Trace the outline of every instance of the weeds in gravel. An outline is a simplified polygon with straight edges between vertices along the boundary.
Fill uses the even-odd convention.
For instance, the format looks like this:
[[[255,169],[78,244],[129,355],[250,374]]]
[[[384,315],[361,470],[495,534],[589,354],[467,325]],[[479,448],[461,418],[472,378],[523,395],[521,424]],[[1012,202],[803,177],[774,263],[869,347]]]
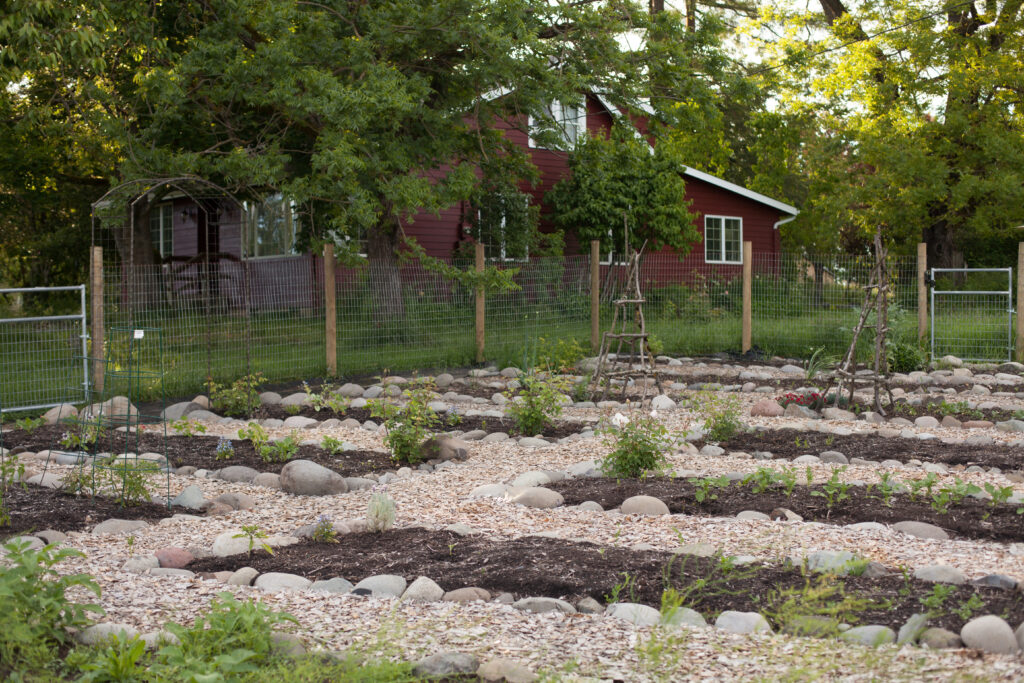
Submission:
[[[920,492],[924,490],[928,498],[932,498],[934,485],[939,481],[937,475],[930,471],[926,476],[920,479],[916,479],[906,482],[908,487],[908,491],[911,501],[915,501]]]
[[[190,437],[201,434],[205,434],[207,430],[206,426],[200,422],[191,420],[186,417],[182,417],[171,423],[171,428],[177,435],[181,436]]]
[[[779,483],[779,478],[775,471],[769,468],[763,467],[759,467],[756,471],[746,476],[742,481],[742,485],[746,485],[750,486],[754,494],[760,494],[767,491]]]
[[[664,453],[668,448],[670,443],[668,431],[663,424],[656,419],[656,414],[653,410],[650,417],[635,417],[631,419],[618,413],[599,431],[604,437],[605,444],[611,446],[612,450],[601,461],[599,467],[604,476],[619,478],[634,477],[642,477],[648,474],[660,474],[665,470],[666,464]]]
[[[254,373],[240,377],[229,385],[221,385],[213,382],[212,378],[208,378],[211,404],[214,410],[227,416],[234,417],[240,417],[247,416],[252,410],[260,405],[259,392],[259,386],[266,380],[261,373]]]
[[[789,466],[782,468],[776,475],[777,482],[782,485],[787,497],[792,497],[792,495],[796,485],[797,479],[796,468]]]
[[[702,391],[689,401],[688,407],[703,420],[703,429],[707,440],[713,442],[723,442],[733,437],[743,429],[743,424],[740,418],[741,414],[741,406],[738,398],[730,395],[722,396],[714,392]]]
[[[307,396],[307,400],[311,407],[318,413],[322,410],[328,409],[337,414],[343,414],[348,408],[350,404],[348,399],[335,393],[336,391],[335,387],[330,384],[324,384],[318,392],[310,387],[306,382],[303,382],[303,389]]]
[[[944,614],[944,606],[949,597],[956,591],[955,585],[936,583],[929,594],[918,599],[919,603],[925,608],[928,615],[933,618]]]
[[[884,472],[879,477],[880,481],[877,487],[880,493],[883,504],[888,507],[892,507],[892,500],[893,496],[900,486],[894,479],[892,474],[888,472]],[[868,491],[870,494],[870,487]]]
[[[391,450],[393,459],[406,464],[416,464],[424,460],[420,445],[432,435],[440,420],[437,414],[428,406],[432,398],[432,385],[426,382],[420,381],[403,392],[406,402],[400,406],[380,400],[369,403],[371,415],[376,418],[382,419],[385,430],[384,444]]]
[[[520,388],[517,395],[513,397],[512,392],[504,392],[509,401],[506,406],[506,411],[513,421],[520,434],[531,436],[542,433],[562,412],[565,386],[561,381],[543,379],[534,373],[520,376]]]
[[[813,381],[819,373],[836,364],[836,359],[825,352],[825,347],[817,347],[813,352],[805,365],[805,379],[808,381]]]

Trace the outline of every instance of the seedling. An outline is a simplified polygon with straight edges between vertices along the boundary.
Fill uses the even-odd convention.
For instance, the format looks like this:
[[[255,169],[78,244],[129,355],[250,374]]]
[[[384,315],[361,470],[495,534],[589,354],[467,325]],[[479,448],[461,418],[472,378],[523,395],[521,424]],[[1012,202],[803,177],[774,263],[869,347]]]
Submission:
[[[267,534],[260,529],[257,525],[242,525],[240,533],[233,535],[233,538],[248,538],[248,555],[250,559],[257,544],[270,555],[274,554],[273,549],[261,539],[268,538]]]
[[[840,475],[847,469],[846,466],[833,470],[832,475],[828,481],[823,485],[822,490],[817,490],[811,491],[811,496],[821,497],[825,498],[829,515],[835,505],[849,498],[848,491],[851,485],[840,480]]]
[[[697,503],[701,504],[706,501],[716,500],[718,498],[717,494],[712,490],[729,486],[729,479],[725,475],[715,478],[707,477],[689,480],[695,487],[694,497]]]
[[[173,431],[180,436],[190,437],[206,433],[207,429],[205,425],[197,421],[190,420],[186,417],[182,417],[172,423],[171,426]]]
[[[1013,486],[1000,487],[987,482],[983,485],[985,490],[991,497],[988,504],[988,509],[983,515],[983,519],[987,519],[995,508],[999,505],[1005,504],[1013,495]]]

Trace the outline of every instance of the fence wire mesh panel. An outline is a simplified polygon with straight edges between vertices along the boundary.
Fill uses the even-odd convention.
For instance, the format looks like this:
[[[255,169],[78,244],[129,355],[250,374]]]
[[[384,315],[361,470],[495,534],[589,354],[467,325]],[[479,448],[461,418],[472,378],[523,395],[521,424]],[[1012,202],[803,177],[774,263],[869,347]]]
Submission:
[[[803,358],[811,356],[815,349],[824,347],[826,353],[837,356],[847,350],[863,304],[873,260],[871,256],[828,255],[754,254],[752,268],[752,344],[766,354]],[[894,256],[889,259],[890,284],[888,340],[892,343],[917,343],[916,312],[917,301],[916,258],[911,256]],[[866,360],[872,352],[873,333],[861,335],[858,345],[858,359]]]
[[[1014,341],[1013,336],[1012,269],[932,269],[930,273],[933,283],[930,294],[931,328],[931,356],[936,359],[952,354],[962,360],[979,361],[1006,361],[1012,359]]]
[[[88,393],[87,367],[82,358],[86,355],[85,310],[85,286],[0,289],[0,301],[7,304],[0,308],[0,413],[54,406],[67,399],[84,401]],[[68,314],[36,315],[36,311],[69,310]],[[11,305],[16,298],[17,306]]]
[[[641,290],[645,298],[644,313],[652,351],[657,355],[663,352],[684,355],[705,354],[739,349],[742,324],[742,266],[695,263],[682,261],[674,254],[655,253],[643,255],[640,273]],[[602,286],[607,281],[611,287],[625,273],[625,266],[607,266],[610,276],[602,275]]]
[[[394,269],[338,268],[336,275],[338,373],[344,375],[405,371],[420,369],[453,367],[473,363],[475,350],[474,295],[469,288],[426,270],[419,263],[410,263]]]
[[[509,365],[523,368],[559,364],[561,359],[569,359],[589,348],[590,302],[590,256],[570,256],[563,258],[544,258],[508,264],[519,269],[513,280],[519,288],[505,292],[488,294],[486,302],[486,337],[485,344],[487,359],[503,367]]]

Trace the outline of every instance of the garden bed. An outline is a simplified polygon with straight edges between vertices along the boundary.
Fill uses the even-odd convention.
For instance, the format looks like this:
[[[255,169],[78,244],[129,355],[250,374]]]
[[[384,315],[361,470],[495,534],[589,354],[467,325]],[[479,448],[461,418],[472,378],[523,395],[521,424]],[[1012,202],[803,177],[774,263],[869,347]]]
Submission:
[[[988,502],[968,497],[948,505],[948,512],[941,512],[932,507],[932,498],[922,489],[913,501],[908,494],[892,493],[886,502],[877,485],[870,491],[860,486],[849,486],[845,492],[848,497],[829,508],[823,486],[794,485],[789,494],[780,486],[771,486],[760,492],[737,482],[723,486],[709,486],[704,501],[697,502],[698,487],[689,480],[669,477],[652,477],[643,479],[587,478],[561,481],[545,486],[562,494],[567,506],[593,500],[606,509],[619,507],[626,498],[638,495],[652,496],[664,502],[672,513],[718,517],[733,516],[743,511],[756,511],[771,514],[776,508],[786,508],[807,520],[839,525],[869,522],[889,524],[910,520],[929,523],[946,530],[951,536],[1009,542],[1024,541],[1024,515],[1017,514],[1018,504],[989,506]],[[793,474],[803,480],[804,473],[801,468]],[[935,483],[933,493],[938,492],[943,484]]]
[[[858,458],[878,462],[889,459],[905,462],[913,459],[956,466],[998,467],[1004,471],[1020,470],[1024,465],[1024,449],[1000,445],[944,445],[939,439],[923,440],[896,437],[888,438],[872,434],[839,435],[789,429],[742,432],[717,445],[729,451],[740,451],[752,454],[757,451],[771,452],[774,458],[792,458],[802,455],[833,451],[841,452],[848,458]]]
[[[432,577],[445,591],[470,586],[484,588],[494,594],[509,592],[516,598],[545,596],[573,600],[589,597],[603,603],[617,593],[618,599],[660,607],[664,588],[671,586],[688,597],[683,604],[710,618],[725,610],[766,612],[775,627],[781,627],[772,612],[788,596],[804,594],[808,585],[817,585],[817,580],[789,567],[756,564],[731,568],[718,557],[678,556],[668,552],[609,547],[552,538],[527,537],[500,539],[407,527],[382,533],[347,534],[339,543],[305,542],[276,550],[273,556],[261,551],[222,558],[213,557],[196,560],[187,567],[196,572],[232,571],[249,565],[258,571],[298,574],[314,581],[341,576],[353,581],[376,574],[398,574],[411,581],[420,576]],[[921,601],[934,594],[936,585],[897,574],[875,578],[854,575],[831,580],[832,585],[841,584],[846,595],[860,600],[856,608],[841,616],[849,623],[883,624],[897,630],[912,614],[926,611]],[[1014,624],[1024,618],[1024,594],[985,586],[951,586],[929,624],[957,631],[967,619],[953,610],[967,610],[966,604],[976,595],[970,614],[988,613],[1003,614]],[[805,609],[816,611],[809,602]]]
[[[14,485],[8,489],[4,499],[11,518],[9,525],[0,525],[0,538],[35,532],[50,529],[65,532],[83,530],[109,518],[140,520],[158,520],[179,513],[195,514],[194,510],[151,503],[144,503],[122,506],[117,499],[100,496],[93,497],[72,495],[59,490],[31,485]]]

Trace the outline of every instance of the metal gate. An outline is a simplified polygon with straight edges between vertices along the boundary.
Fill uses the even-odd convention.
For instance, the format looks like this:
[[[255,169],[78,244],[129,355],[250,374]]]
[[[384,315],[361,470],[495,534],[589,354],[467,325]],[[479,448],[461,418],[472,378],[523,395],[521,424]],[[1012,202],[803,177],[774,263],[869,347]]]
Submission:
[[[971,361],[1012,361],[1013,341],[1012,268],[975,268],[941,269],[930,269],[931,354],[933,359],[948,355]],[[972,281],[982,288],[971,289]],[[945,289],[954,286],[965,287],[962,289]],[[997,288],[1005,281],[1005,289]]]
[[[0,289],[0,295],[70,291],[79,291],[80,306],[78,314],[29,317],[0,318],[0,413],[47,408],[66,402],[81,403],[89,396],[88,338],[86,323],[86,285],[73,286]]]

